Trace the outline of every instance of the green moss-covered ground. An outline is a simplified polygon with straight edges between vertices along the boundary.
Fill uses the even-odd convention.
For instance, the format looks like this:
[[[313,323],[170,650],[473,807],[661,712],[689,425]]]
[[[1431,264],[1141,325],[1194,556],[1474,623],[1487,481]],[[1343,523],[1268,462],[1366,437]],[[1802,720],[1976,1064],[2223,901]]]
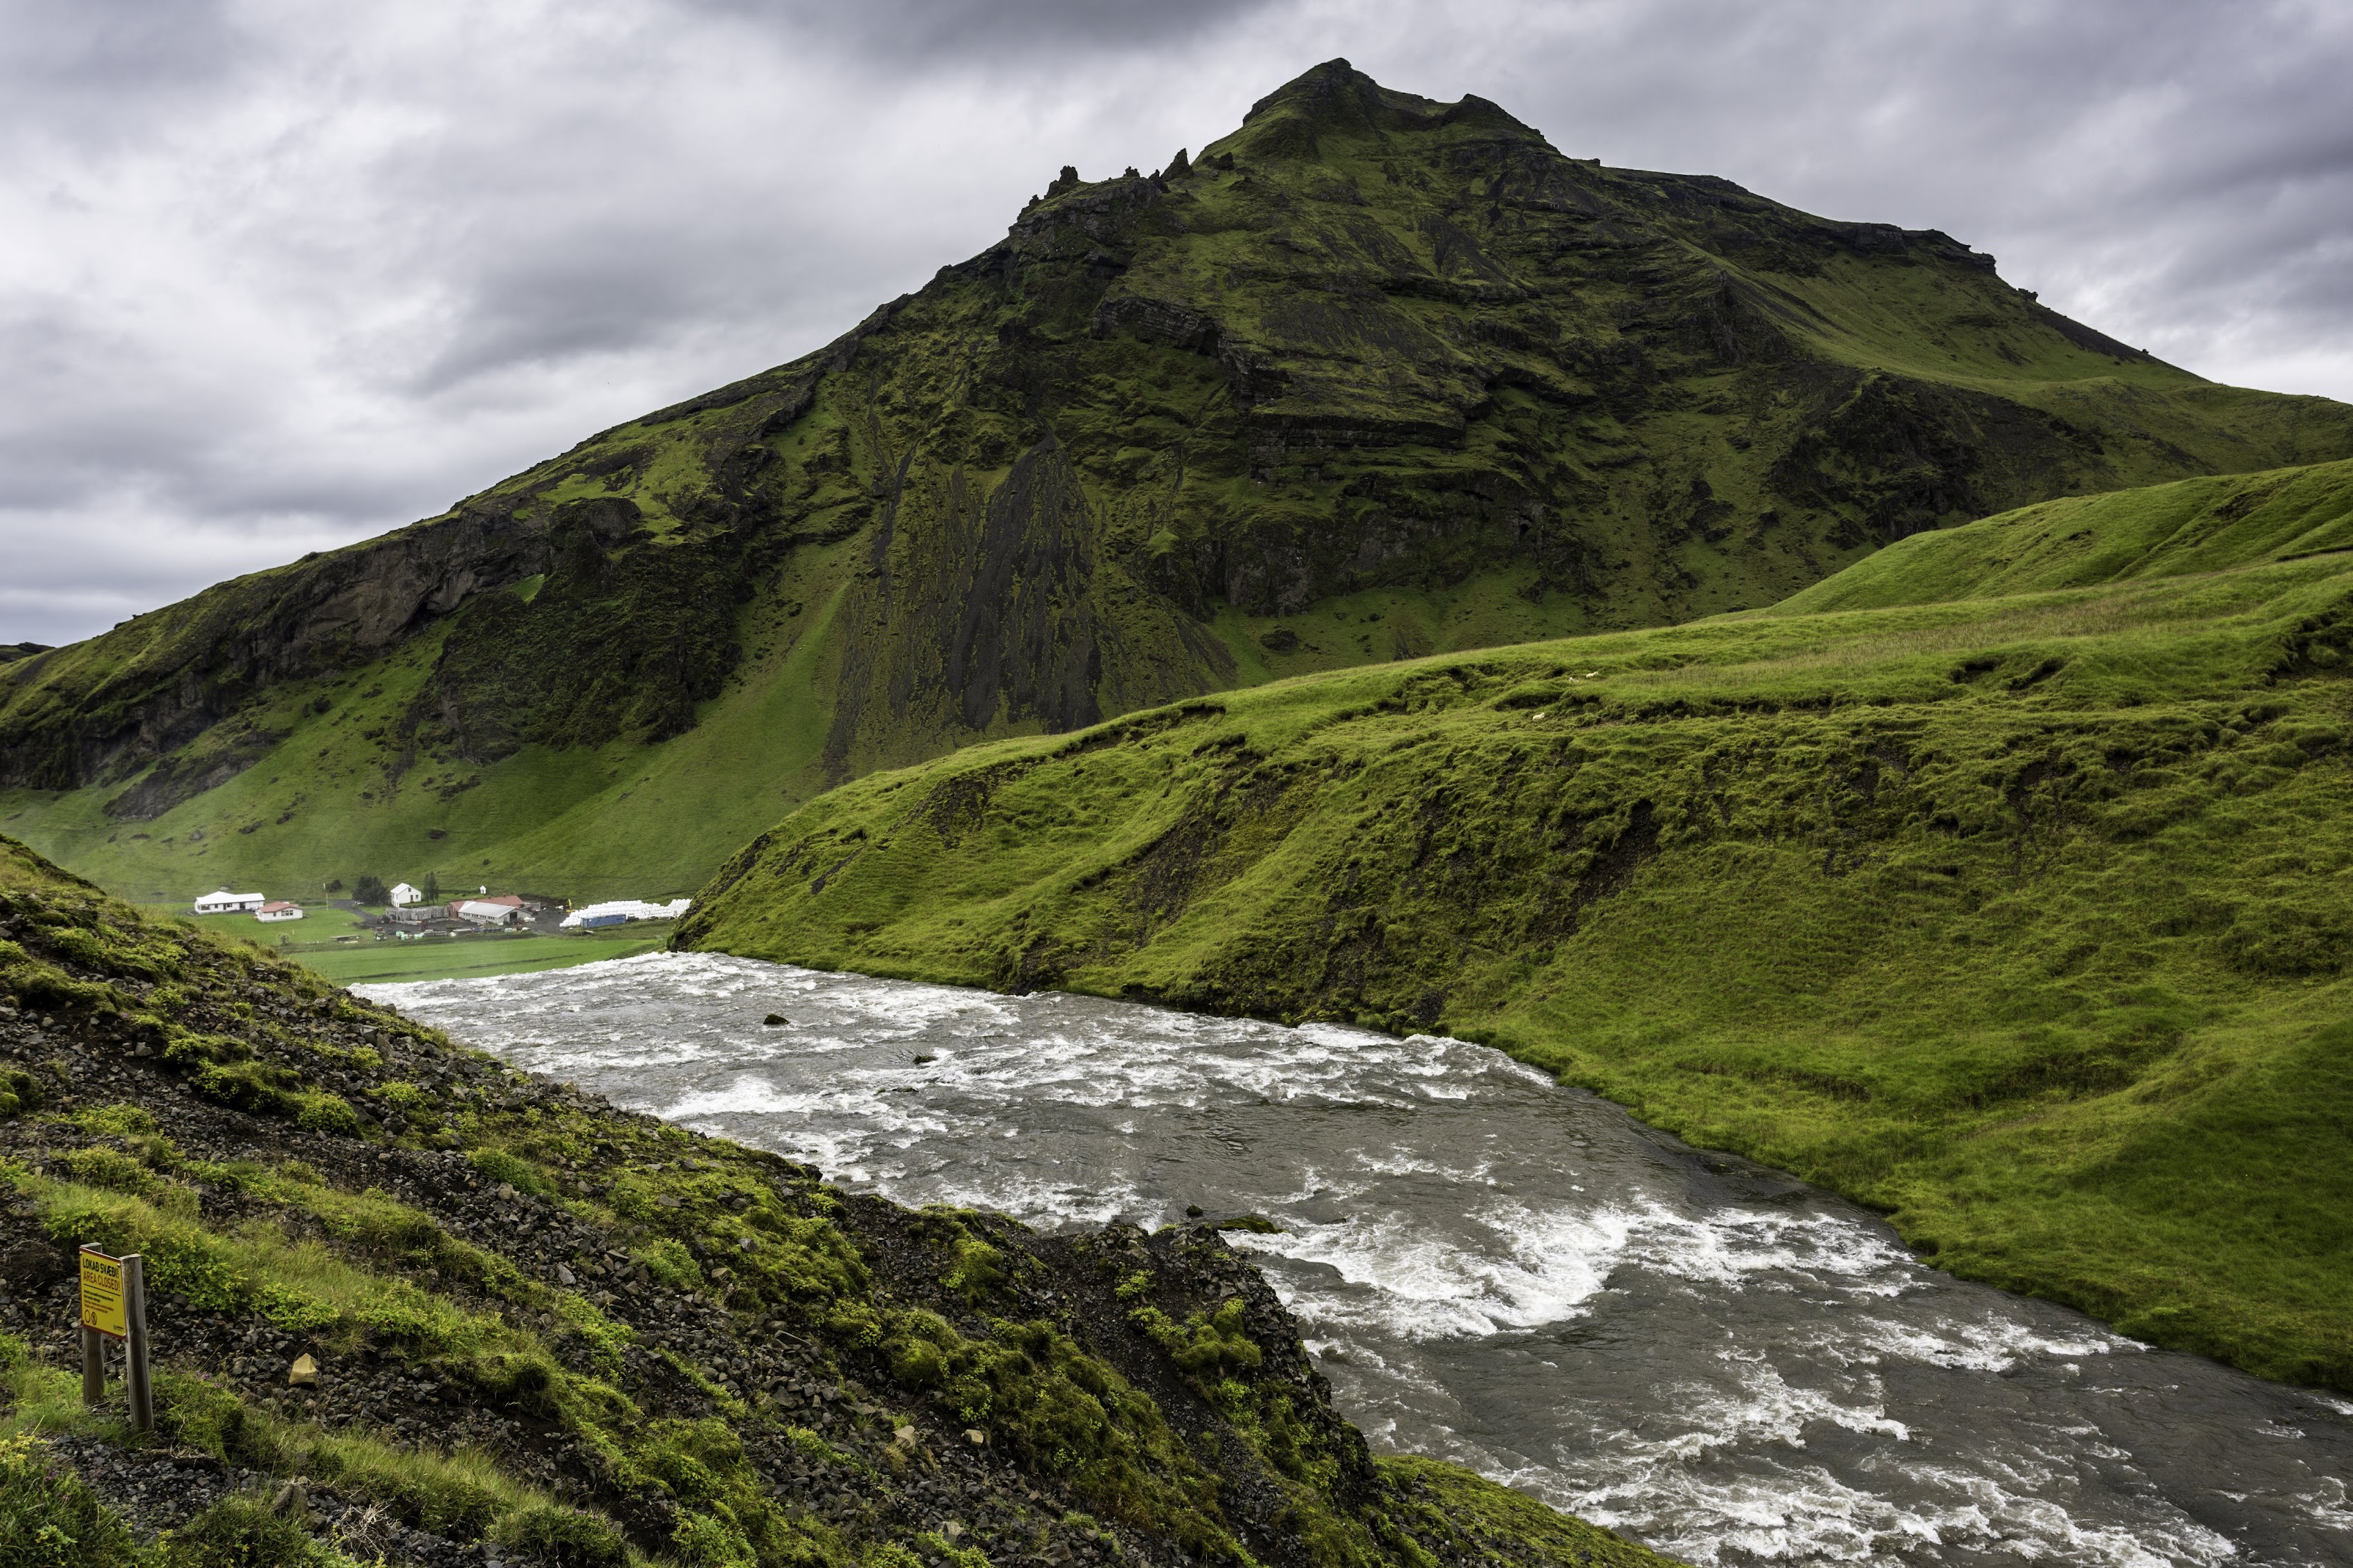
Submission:
[[[778,631],[686,733],[652,742],[638,732],[569,750],[533,742],[493,762],[423,755],[405,729],[431,674],[438,643],[428,637],[360,668],[275,684],[191,745],[197,753],[225,752],[244,764],[211,788],[134,819],[108,810],[124,791],[110,784],[73,791],[0,790],[0,830],[23,837],[126,896],[145,902],[185,902],[218,886],[255,887],[277,896],[316,900],[332,881],[350,888],[363,876],[463,888],[523,889],[582,901],[625,897],[662,899],[691,889],[729,848],[822,784],[810,769],[823,730],[808,731],[807,692],[824,678],[807,665],[813,649]],[[786,629],[807,619],[776,613]]]
[[[2137,1335],[2280,1377],[2353,1391],[2353,464],[2054,504],[1905,542],[1780,610],[1294,680],[1138,714],[1074,738],[1005,742],[849,784],[785,817],[722,872],[680,933],[681,943],[815,965],[997,986],[1054,986],[1284,1018],[1328,1017],[1490,1040],[1686,1137],[1781,1166],[1884,1210],[1916,1248],[1959,1273],[2075,1304]]]
[[[268,951],[112,900],[0,837],[0,1561],[14,1568],[338,1568],[383,1561],[457,1561],[462,1546],[552,1568],[971,1568],[1032,1561],[1144,1564],[1658,1565],[1663,1559],[1447,1465],[1375,1459],[1335,1412],[1271,1287],[1206,1226],[1042,1238],[1001,1217],[845,1195],[806,1167],[616,1110],[573,1089],[513,1073]],[[119,1382],[95,1407],[81,1404],[70,1255],[79,1244],[144,1258],[159,1431],[131,1433]]]
[[[0,665],[0,828],[132,898],[181,900],[229,880],[300,897],[362,874],[604,899],[690,888],[784,810],[845,779],[991,738],[1062,731],[1192,695],[1339,668],[1765,606],[1909,535],[2043,499],[2353,456],[2353,413],[2338,403],[2217,386],[2054,314],[1947,235],[1816,218],[1715,178],[1605,167],[1568,155],[1483,100],[1441,104],[1388,89],[1335,60],[1270,94],[1232,133],[1155,174],[1054,181],[995,244],[810,355],[613,428],[406,530],[224,584],[81,644]]]
[[[481,977],[541,971],[629,957],[661,948],[668,941],[668,929],[639,926],[631,929],[575,935],[427,939],[410,942],[370,942],[362,946],[288,952],[285,956],[341,985]]]
[[[2227,571],[2260,562],[2290,561],[2353,552],[2353,465],[2337,462],[2244,475],[2206,478],[2029,506],[1969,526],[1914,536],[1772,607],[1778,616],[1970,600]]]

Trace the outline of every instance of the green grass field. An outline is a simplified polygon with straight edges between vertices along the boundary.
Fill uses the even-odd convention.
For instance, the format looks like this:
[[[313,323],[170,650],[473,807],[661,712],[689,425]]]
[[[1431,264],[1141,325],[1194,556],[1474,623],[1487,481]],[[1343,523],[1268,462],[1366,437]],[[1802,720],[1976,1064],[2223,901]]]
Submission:
[[[608,931],[559,936],[482,936],[375,942],[358,947],[290,952],[289,957],[341,985],[478,977],[533,972],[630,956],[661,948],[670,937],[669,925],[640,925]]]
[[[2353,464],[2055,504],[1905,542],[1779,610],[1292,680],[1133,716],[1078,737],[1003,742],[842,787],[786,817],[711,885],[681,941],[751,956],[945,982],[1070,989],[1282,1018],[1328,1017],[1490,1040],[1688,1138],[1784,1167],[1883,1210],[1917,1248],[1958,1273],[2078,1305],[2141,1337],[2222,1357],[2267,1375],[2353,1390],[2353,556],[2329,552],[2353,516]]]

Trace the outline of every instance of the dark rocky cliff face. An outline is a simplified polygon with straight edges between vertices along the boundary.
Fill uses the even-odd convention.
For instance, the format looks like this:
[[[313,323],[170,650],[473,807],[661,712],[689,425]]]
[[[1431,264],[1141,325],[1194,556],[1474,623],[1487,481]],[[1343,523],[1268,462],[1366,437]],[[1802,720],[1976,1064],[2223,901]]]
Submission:
[[[118,798],[121,815],[152,816],[284,743],[300,721],[238,720],[273,685],[409,656],[431,666],[382,743],[385,777],[432,758],[489,764],[525,745],[584,746],[676,736],[744,668],[747,617],[801,615],[786,577],[816,552],[848,546],[819,616],[822,675],[797,702],[833,780],[1014,729],[1059,729],[1234,682],[1258,645],[1219,616],[1295,616],[1342,595],[1490,588],[1549,632],[1676,619],[1774,600],[1892,539],[2051,495],[2353,452],[2353,410],[2212,386],[2046,310],[1995,276],[1992,260],[1940,233],[1814,218],[1714,178],[1613,170],[1565,156],[1494,104],[1397,94],[1334,60],[1258,103],[1239,132],[1154,175],[1056,180],[997,243],[817,353],[613,429],[435,518],[361,545],[223,585],[76,647],[0,663],[0,784],[58,790],[147,775]],[[1404,631],[1360,643],[1366,658],[1429,650]],[[1286,656],[1302,641],[1281,626],[1258,640]]]
[[[132,773],[192,741],[237,710],[245,700],[277,682],[369,662],[482,592],[505,586],[545,568],[548,531],[511,506],[469,504],[447,517],[411,526],[367,543],[216,586],[195,598],[133,620],[94,642],[20,660],[8,668],[16,692],[0,710],[0,783],[60,790]],[[151,793],[130,809],[146,811],[165,790]]]

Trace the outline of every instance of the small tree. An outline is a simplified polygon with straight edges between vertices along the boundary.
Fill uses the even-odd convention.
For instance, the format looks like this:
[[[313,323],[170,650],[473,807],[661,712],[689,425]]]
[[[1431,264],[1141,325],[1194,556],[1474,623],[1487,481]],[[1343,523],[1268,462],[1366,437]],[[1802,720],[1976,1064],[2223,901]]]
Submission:
[[[381,906],[390,901],[387,889],[379,877],[371,874],[358,877],[353,884],[353,898],[355,902],[369,906]]]
[[[436,874],[428,872],[422,887],[423,901],[429,904],[443,901],[440,887]]]

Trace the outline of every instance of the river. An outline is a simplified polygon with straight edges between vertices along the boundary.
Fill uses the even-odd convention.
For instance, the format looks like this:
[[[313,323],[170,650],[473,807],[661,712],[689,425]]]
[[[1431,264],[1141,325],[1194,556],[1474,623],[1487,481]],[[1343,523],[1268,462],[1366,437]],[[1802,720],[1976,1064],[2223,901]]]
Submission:
[[[1283,1234],[1237,1234],[1294,1310],[1342,1407],[1379,1447],[1447,1457],[1698,1564],[2316,1565],[2353,1563],[2353,1404],[2264,1383],[2201,1359],[2148,1349],[2067,1310],[1957,1280],[1918,1263],[1873,1215],[1778,1173],[1699,1153],[1484,1047],[1321,1025],[1292,1028],[1053,994],[1017,996],[797,969],[717,955],[658,953],[542,973],[368,987],[366,992],[518,1066],[575,1081],[621,1104],[818,1164],[833,1181],[909,1203],[986,1206],[1046,1227],[1264,1214]]]

